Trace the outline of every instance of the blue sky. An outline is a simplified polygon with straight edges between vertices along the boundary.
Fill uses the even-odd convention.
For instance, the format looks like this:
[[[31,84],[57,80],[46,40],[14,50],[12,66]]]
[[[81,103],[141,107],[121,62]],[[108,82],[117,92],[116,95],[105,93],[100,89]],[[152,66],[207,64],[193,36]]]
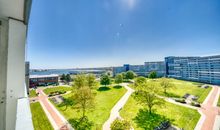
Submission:
[[[152,61],[163,60],[165,56],[200,56],[216,54],[220,54],[220,0],[33,0],[32,9],[30,18],[28,34],[27,60],[31,62],[31,68],[64,68],[87,67],[116,66],[126,63],[133,64],[142,64],[146,61]]]

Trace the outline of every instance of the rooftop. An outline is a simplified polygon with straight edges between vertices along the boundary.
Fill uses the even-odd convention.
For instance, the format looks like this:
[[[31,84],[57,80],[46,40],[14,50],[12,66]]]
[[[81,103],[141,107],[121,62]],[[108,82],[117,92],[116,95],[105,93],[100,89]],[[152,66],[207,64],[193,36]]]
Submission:
[[[58,77],[60,76],[56,74],[53,74],[49,75],[30,75],[30,78],[43,78],[54,77]]]

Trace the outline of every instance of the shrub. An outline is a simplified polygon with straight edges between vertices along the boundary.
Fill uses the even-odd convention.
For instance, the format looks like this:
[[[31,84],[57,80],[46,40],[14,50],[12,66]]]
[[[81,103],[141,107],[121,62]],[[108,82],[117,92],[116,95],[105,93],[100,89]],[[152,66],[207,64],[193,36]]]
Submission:
[[[111,125],[111,130],[130,130],[131,126],[129,122],[125,120],[116,119]]]

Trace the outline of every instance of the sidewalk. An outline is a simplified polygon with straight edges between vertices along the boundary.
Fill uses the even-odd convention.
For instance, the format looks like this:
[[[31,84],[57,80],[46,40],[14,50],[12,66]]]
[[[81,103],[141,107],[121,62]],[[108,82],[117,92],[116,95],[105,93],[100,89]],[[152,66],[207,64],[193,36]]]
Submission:
[[[116,104],[112,109],[110,115],[109,119],[105,122],[103,126],[103,130],[110,130],[111,123],[116,119],[119,118],[121,118],[119,114],[120,108],[121,110],[126,103],[130,96],[134,91],[134,90],[127,86],[129,84],[125,83],[120,84],[127,89],[127,91],[123,96]]]
[[[38,94],[39,92],[38,99],[47,116],[52,125],[55,130],[69,130],[68,125],[67,126],[68,122],[65,119],[57,110],[50,102],[48,99],[47,95],[44,93],[42,89],[37,89]]]

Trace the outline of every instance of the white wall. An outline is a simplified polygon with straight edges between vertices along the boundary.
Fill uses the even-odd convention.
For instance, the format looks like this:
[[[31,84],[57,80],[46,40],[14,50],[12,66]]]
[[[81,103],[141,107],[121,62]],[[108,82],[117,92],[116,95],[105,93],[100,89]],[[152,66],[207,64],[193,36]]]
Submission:
[[[17,99],[25,96],[25,85],[24,87],[25,79],[25,50],[26,30],[26,25],[23,24],[23,22],[11,19],[9,19],[8,24],[8,39],[7,60],[7,65],[6,69],[7,73],[6,80],[6,130],[14,130],[15,128],[16,115],[17,105]]]

